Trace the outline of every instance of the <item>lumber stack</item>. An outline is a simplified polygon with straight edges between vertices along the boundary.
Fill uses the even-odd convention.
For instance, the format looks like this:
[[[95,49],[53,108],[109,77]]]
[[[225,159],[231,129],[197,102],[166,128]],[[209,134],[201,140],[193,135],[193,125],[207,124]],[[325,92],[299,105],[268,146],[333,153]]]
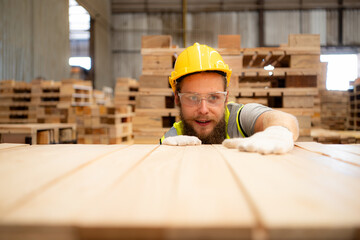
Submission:
[[[348,113],[348,105],[349,93],[346,91],[336,91],[320,90],[321,104],[321,118],[322,128],[334,130],[346,130],[346,125]]]
[[[244,104],[253,102],[258,103],[293,114],[298,118],[300,126],[300,140],[311,140],[310,131],[311,127],[320,125],[320,100],[318,94],[318,87],[324,80],[323,74],[326,74],[326,66],[320,65],[320,40],[319,35],[295,34],[289,34],[288,44],[284,44],[279,47],[267,48],[240,48],[240,37],[236,35],[218,35],[219,52],[223,55],[224,59],[233,70],[232,82],[230,89],[230,100]]]
[[[15,240],[46,239],[99,240],[132,239],[142,240],[157,239],[170,240],[179,239],[210,239],[215,240],[246,239],[250,240],[269,239],[354,240],[359,239],[360,219],[360,166],[359,145],[328,145],[312,142],[298,142],[288,154],[270,155],[242,152],[219,145],[186,146],[146,145],[44,145],[35,147],[18,144],[0,144],[0,169],[1,173],[0,190],[0,238]]]
[[[136,106],[134,122],[134,131],[135,143],[158,143],[163,134],[172,127],[173,123],[178,120],[179,114],[174,102],[174,96],[168,82],[168,77],[172,70],[175,59],[175,52],[180,49],[176,48],[172,48],[172,41],[171,36],[164,35],[164,36],[154,35],[156,36],[142,36],[142,57],[143,61],[142,66],[142,74],[139,79],[139,88],[138,97],[136,100]]]
[[[337,130],[319,129],[313,128],[311,131],[311,136],[313,137],[314,141],[325,144],[359,144],[360,142],[360,132],[358,131],[351,131]]]
[[[128,105],[131,106],[132,111],[135,112],[136,100],[138,94],[139,88],[139,83],[137,80],[130,78],[123,78],[119,77],[116,82],[115,91],[115,96],[114,105],[117,106],[124,106]]]
[[[321,126],[319,88],[325,86],[326,78],[326,64],[320,63],[320,35],[302,34],[290,34],[288,44],[284,44],[279,47],[265,48],[241,48],[241,35],[218,35],[218,51],[233,71],[229,89],[229,100],[244,104],[253,102],[258,103],[293,114],[298,118],[300,125],[300,140],[311,140],[310,130],[312,126]],[[134,126],[135,137],[146,131],[154,135],[148,139],[152,143],[167,130],[178,117],[178,113],[174,103],[173,94],[167,82],[177,55],[185,49],[171,48],[171,36],[144,36],[142,49],[143,63],[142,75],[139,80],[140,86],[136,115]],[[270,66],[274,69],[264,68]]]
[[[63,79],[61,82],[59,108],[61,108],[73,106],[90,106],[92,103],[93,98],[92,93],[93,93],[93,89],[91,81],[87,81],[75,79]]]
[[[36,107],[31,101],[31,92],[32,88],[30,83],[16,81],[14,80],[4,80],[0,82],[0,123],[36,123]]]
[[[104,88],[102,91],[93,89],[91,82],[77,79],[66,79],[59,82],[35,79],[30,83],[26,83],[12,80],[0,82],[0,123],[23,123],[27,124],[32,123],[41,123],[45,126],[51,126],[45,124],[56,123],[69,123],[76,124],[77,130],[78,143],[95,144],[112,144],[125,143],[133,143],[132,124],[133,113],[130,106],[118,104],[114,107],[114,103],[111,88]],[[43,134],[43,142],[54,143],[59,143],[59,141],[49,140],[49,132],[41,130],[39,134]],[[60,141],[63,143],[76,141],[76,139],[71,141]],[[30,127],[24,125],[21,127]]]
[[[57,144],[72,143],[76,143],[76,124],[52,123],[43,123],[41,124],[37,123],[31,124],[27,123],[25,124],[0,124],[0,143],[22,143],[35,145],[38,144]]]
[[[348,110],[349,112],[347,122],[347,129],[350,130],[360,131],[360,78],[358,78],[352,83],[352,87],[349,91],[349,103]]]
[[[31,103],[36,106],[37,113],[36,115],[37,119],[37,123],[61,123],[61,110],[57,106],[60,101],[60,92],[61,82],[57,82],[50,80],[37,80],[39,79],[31,81]]]

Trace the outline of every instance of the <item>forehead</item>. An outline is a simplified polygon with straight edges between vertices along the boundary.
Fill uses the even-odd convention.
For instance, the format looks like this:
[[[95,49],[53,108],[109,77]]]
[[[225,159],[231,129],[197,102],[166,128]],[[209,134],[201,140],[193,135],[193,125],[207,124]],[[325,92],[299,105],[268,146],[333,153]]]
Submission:
[[[224,77],[217,73],[209,72],[203,72],[199,73],[193,74],[184,78],[181,83],[181,92],[189,92],[206,93],[220,91],[224,91]]]

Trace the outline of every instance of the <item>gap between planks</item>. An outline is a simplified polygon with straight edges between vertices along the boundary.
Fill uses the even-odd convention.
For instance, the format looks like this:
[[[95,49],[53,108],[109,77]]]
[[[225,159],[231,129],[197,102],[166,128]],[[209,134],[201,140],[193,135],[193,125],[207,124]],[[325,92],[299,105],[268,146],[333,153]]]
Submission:
[[[331,148],[323,144],[319,143],[315,143],[311,142],[312,143],[304,142],[298,142],[294,145],[302,149],[325,156],[350,164],[355,166],[360,167],[360,158],[359,154],[356,154],[345,149],[337,149],[336,146],[331,145]]]
[[[238,186],[244,197],[251,211],[255,218],[255,225],[252,239],[261,240],[269,239],[269,235],[268,231],[265,227],[265,225],[260,213],[259,209],[256,204],[247,190],[245,186],[242,182],[237,176],[233,168],[229,163],[227,159],[219,149],[213,145],[212,146],[220,155],[224,161],[231,175]]]
[[[0,217],[0,222],[15,210],[23,205],[28,201],[32,199],[33,197],[49,188],[58,182],[72,175],[81,169],[82,169],[98,160],[119,150],[125,149],[126,148],[130,146],[131,145],[122,145],[122,146],[113,150],[100,155],[93,159],[80,165],[73,169],[59,176],[54,179],[35,189],[19,199],[11,206],[6,210],[3,213]]]

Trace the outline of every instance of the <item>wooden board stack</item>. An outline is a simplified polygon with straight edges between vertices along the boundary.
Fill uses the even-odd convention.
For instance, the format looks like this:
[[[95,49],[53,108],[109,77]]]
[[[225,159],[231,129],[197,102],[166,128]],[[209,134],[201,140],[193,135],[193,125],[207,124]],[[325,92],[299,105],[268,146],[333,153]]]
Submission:
[[[118,107],[98,105],[92,105],[90,106],[82,106],[72,107],[75,111],[75,120],[77,125],[78,141],[76,141],[80,144],[129,144],[133,143],[132,122],[133,113],[131,110],[131,106],[118,106]]]
[[[311,142],[297,142],[290,153],[279,155],[265,155],[228,149],[221,145],[181,146],[151,145],[52,145],[34,146],[7,144],[0,144],[0,239],[8,240],[113,240],[117,239],[144,240],[154,239],[169,240],[188,240],[192,239],[233,240],[358,240],[360,235],[360,145],[327,145]]]
[[[31,101],[31,92],[32,88],[30,83],[16,81],[14,80],[4,80],[0,82],[0,123],[37,123],[36,114],[36,106],[33,105]]]
[[[272,48],[240,48],[241,40],[239,35],[218,35],[219,51],[229,65],[233,70],[232,82],[230,88],[230,100],[244,104],[253,102],[258,103],[293,114],[298,118],[300,126],[300,140],[311,140],[310,131],[312,125],[320,125],[320,101],[318,97],[318,82],[323,79],[322,75],[324,72],[320,63],[320,39],[319,35],[295,34],[290,34],[288,44]]]
[[[59,108],[66,108],[72,106],[90,106],[92,103],[93,98],[92,93],[93,93],[93,89],[91,81],[87,81],[75,79],[64,79],[61,81],[60,96],[60,102],[58,105]]]
[[[130,78],[117,78],[115,89],[115,96],[114,105],[117,106],[123,106],[130,105],[133,112],[135,112],[136,100],[138,94],[139,88],[139,84],[137,80]]]
[[[60,92],[61,82],[57,82],[49,80],[33,80],[31,83],[31,103],[36,106],[37,113],[36,115],[37,119],[37,123],[61,123],[61,110],[57,106],[60,101]]]
[[[320,126],[320,101],[318,87],[325,85],[326,73],[326,64],[320,63],[320,35],[302,34],[293,34],[289,36],[288,44],[271,48],[241,48],[241,35],[218,35],[218,50],[233,71],[232,77],[229,89],[229,100],[244,104],[252,102],[263,104],[293,114],[298,118],[300,125],[300,140],[311,140],[311,126]],[[171,48],[171,36],[144,36],[142,42],[143,70],[139,81],[140,87],[134,126],[135,141],[138,135],[139,142],[154,143],[178,118],[178,111],[175,107],[173,95],[168,83],[168,77],[178,54],[185,50],[180,48]],[[148,136],[146,139],[141,137],[146,132]],[[270,65],[271,69],[263,69]]]
[[[0,143],[23,143],[35,145],[36,144],[57,144],[72,143],[76,143],[76,124],[71,124],[48,123],[44,124],[0,124]]]
[[[138,98],[136,101],[136,115],[134,119],[134,131],[135,143],[158,143],[163,134],[168,130],[179,117],[178,109],[175,107],[173,94],[168,82],[168,77],[172,71],[175,58],[175,54],[180,48],[172,48],[172,41],[171,36],[164,35],[164,36],[157,35],[153,36],[142,36],[142,55],[143,59],[142,70],[142,74],[139,80],[139,89]]]
[[[348,109],[349,113],[347,123],[347,129],[350,130],[360,131],[360,78],[358,78],[352,83],[353,87],[349,92],[349,104]]]
[[[321,127],[325,129],[338,130],[346,130],[346,124],[348,113],[348,107],[349,93],[346,91],[336,91],[320,90],[321,104]]]
[[[359,144],[360,142],[360,132],[358,131],[331,130],[323,129],[317,129],[315,128],[311,130],[311,136],[313,137],[314,141],[325,144]]]

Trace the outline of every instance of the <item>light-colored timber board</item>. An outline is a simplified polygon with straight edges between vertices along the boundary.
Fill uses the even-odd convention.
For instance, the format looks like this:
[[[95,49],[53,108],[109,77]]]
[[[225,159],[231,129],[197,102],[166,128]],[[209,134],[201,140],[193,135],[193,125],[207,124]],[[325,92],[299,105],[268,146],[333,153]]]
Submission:
[[[318,143],[304,142],[297,142],[296,145],[307,150],[319,153],[348,163],[353,164],[359,167],[360,167],[360,155],[358,154],[352,153],[348,151],[345,151],[341,146],[337,145],[336,146],[332,145],[327,145]]]
[[[2,150],[12,148],[22,147],[29,146],[28,144],[20,144],[4,143],[0,143],[0,150]]]
[[[111,146],[101,145],[50,145],[7,149],[0,151],[0,174],[3,178],[0,182],[0,239],[30,239],[30,236],[38,236],[38,239],[51,239],[51,235],[55,234],[63,239],[110,239],[123,238],[150,239],[197,239],[201,238],[225,239],[267,239],[354,239],[360,228],[360,203],[358,199],[360,195],[360,167],[340,160],[298,147],[284,155],[262,155],[255,153],[240,152],[235,149],[228,149],[220,145],[210,145],[179,147],[152,145]],[[348,145],[355,148],[360,145]]]

